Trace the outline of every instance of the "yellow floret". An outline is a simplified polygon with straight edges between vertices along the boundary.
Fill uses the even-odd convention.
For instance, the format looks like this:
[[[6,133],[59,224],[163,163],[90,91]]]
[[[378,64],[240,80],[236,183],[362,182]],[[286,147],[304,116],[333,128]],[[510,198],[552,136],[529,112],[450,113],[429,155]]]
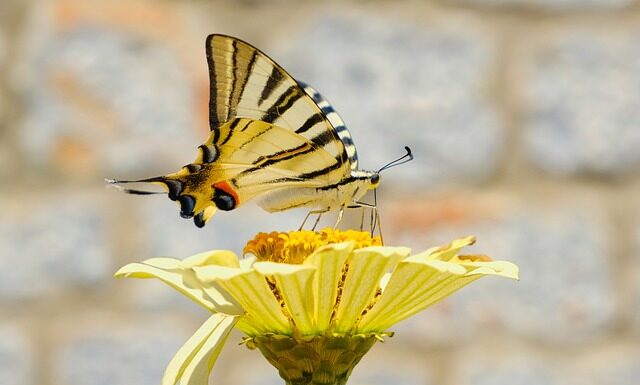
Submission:
[[[327,228],[318,232],[303,230],[299,231],[281,232],[259,233],[251,240],[247,244],[243,250],[243,254],[254,254],[259,261],[268,261],[281,263],[300,264],[312,253],[319,248],[328,244],[338,243],[348,241],[355,241],[355,249],[371,246],[381,246],[382,242],[379,236],[372,237],[369,232],[352,230],[341,231],[336,229]]]

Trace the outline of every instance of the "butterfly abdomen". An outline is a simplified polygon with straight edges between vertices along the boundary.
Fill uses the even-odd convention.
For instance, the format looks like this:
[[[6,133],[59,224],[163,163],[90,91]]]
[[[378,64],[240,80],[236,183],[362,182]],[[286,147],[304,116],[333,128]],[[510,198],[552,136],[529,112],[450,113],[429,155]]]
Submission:
[[[259,203],[260,207],[269,212],[275,212],[302,207],[333,210],[348,206],[363,196],[372,186],[369,175],[349,176],[336,183],[316,188],[288,188],[275,191],[266,194]]]

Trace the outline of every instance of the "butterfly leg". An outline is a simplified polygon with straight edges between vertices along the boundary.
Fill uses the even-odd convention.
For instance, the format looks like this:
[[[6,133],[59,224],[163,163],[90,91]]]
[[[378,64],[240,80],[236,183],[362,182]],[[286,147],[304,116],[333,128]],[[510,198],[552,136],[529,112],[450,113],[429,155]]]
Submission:
[[[377,206],[369,203],[357,201],[352,204],[347,208],[362,208],[361,227],[361,231],[364,226],[364,210],[368,208],[370,211],[370,232],[371,236],[373,236],[377,227],[379,235],[383,244],[384,244],[380,218],[379,212]]]
[[[345,208],[345,206],[342,206],[339,211],[336,222],[334,226],[334,230],[336,229],[342,220]]]
[[[366,208],[365,206],[361,206],[361,218],[360,227],[360,231],[363,231],[364,227],[364,223],[365,217]]]
[[[312,231],[315,231],[318,224],[322,216],[326,211],[316,213],[318,214],[315,222],[312,228]]]
[[[305,224],[308,219],[311,215],[316,214],[318,215],[314,224],[312,231],[316,228],[323,214],[330,210],[327,208],[324,209],[316,210],[312,210],[308,212],[298,230],[299,231],[303,230]]]

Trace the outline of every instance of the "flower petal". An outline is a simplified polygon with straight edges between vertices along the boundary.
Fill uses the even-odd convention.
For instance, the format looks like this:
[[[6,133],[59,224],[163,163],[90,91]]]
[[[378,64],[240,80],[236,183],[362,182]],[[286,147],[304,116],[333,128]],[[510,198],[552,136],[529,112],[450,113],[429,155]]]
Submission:
[[[188,257],[181,262],[184,267],[189,267],[212,265],[216,265],[230,267],[239,267],[239,259],[235,253],[227,250],[212,250]]]
[[[194,269],[198,278],[205,282],[216,282],[240,304],[250,319],[255,321],[255,329],[264,332],[278,333],[288,335],[292,332],[289,322],[283,313],[280,305],[263,275],[254,270],[247,270],[215,266],[208,266],[204,267],[195,267]]]
[[[208,296],[204,292],[201,288],[188,287],[183,281],[183,275],[179,272],[171,272],[155,266],[148,265],[144,263],[132,263],[124,266],[115,273],[115,278],[137,278],[141,279],[156,278],[177,290],[197,303],[210,311],[215,311],[216,307]]]
[[[316,270],[313,266],[303,265],[297,265],[267,262],[258,262],[253,265],[256,270],[265,276],[271,277],[275,280],[278,291],[281,294],[287,309],[297,328],[302,335],[312,334],[315,330],[314,302],[313,291],[313,277]]]
[[[382,296],[369,312],[364,316],[359,326],[359,332],[383,331],[392,325],[417,313],[463,287],[469,283],[485,275],[499,275],[511,278],[517,277],[517,267],[511,263],[481,262],[456,263],[429,259],[428,251],[408,258],[398,264],[383,292]],[[479,266],[464,266],[471,264]]]
[[[348,260],[348,269],[335,319],[337,332],[350,332],[367,306],[371,304],[378,289],[382,277],[386,273],[402,259],[410,255],[410,249],[403,247],[386,247],[374,246],[354,250]]]
[[[203,362],[212,363],[216,359],[230,332],[237,321],[237,317],[220,314],[215,314],[210,317],[178,351],[172,359],[165,370],[162,380],[162,385],[174,385],[184,376],[185,383],[199,376],[205,379],[200,383],[205,383],[212,365],[209,365],[209,370],[203,372]]]
[[[255,256],[249,256],[240,260],[239,264],[239,268],[244,269],[248,269],[252,267],[252,266],[256,261],[257,260]]]
[[[420,254],[426,254],[426,258],[430,260],[437,260],[448,261],[457,255],[458,251],[464,247],[474,244],[476,240],[474,236],[469,236],[457,239],[446,245],[432,248]]]
[[[344,264],[348,256],[354,248],[354,242],[343,242],[345,243],[332,244],[322,247],[317,250],[306,259],[303,264],[316,267],[316,273],[313,282],[313,297],[316,299],[315,306],[316,332],[322,332],[329,328],[332,313],[338,293],[338,282],[340,281]]]
[[[473,275],[477,274],[486,275],[494,275],[519,280],[519,269],[517,265],[507,261],[490,261],[488,262],[460,262],[461,265],[466,267],[468,271],[466,275]]]
[[[183,261],[177,259],[167,258],[153,258],[139,263],[133,263],[126,265],[115,273],[115,278],[140,278],[145,279],[152,278],[156,278],[177,290],[197,303],[204,307],[209,311],[235,315],[242,314],[242,310],[234,300],[226,293],[208,285],[203,284],[195,275],[194,271],[190,268],[184,268]]]

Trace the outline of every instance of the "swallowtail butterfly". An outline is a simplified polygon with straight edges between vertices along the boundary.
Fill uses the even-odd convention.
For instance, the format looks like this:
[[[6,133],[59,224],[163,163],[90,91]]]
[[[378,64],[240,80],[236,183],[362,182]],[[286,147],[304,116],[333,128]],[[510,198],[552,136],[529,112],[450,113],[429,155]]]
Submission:
[[[239,39],[214,33],[206,38],[206,51],[210,80],[209,120],[211,133],[205,143],[199,146],[195,161],[168,175],[136,180],[107,180],[111,183],[155,183],[163,186],[170,199],[179,203],[181,217],[192,218],[198,227],[203,227],[217,210],[232,210],[254,198],[260,198],[259,204],[265,211],[274,212],[301,207],[309,208],[317,213],[340,209],[339,219],[345,208],[354,205],[369,189],[375,189],[380,180],[379,171],[358,170],[358,156],[350,134],[342,120],[327,101],[313,88],[296,80],[260,50]],[[137,194],[151,194],[155,192],[121,188],[127,192]]]

